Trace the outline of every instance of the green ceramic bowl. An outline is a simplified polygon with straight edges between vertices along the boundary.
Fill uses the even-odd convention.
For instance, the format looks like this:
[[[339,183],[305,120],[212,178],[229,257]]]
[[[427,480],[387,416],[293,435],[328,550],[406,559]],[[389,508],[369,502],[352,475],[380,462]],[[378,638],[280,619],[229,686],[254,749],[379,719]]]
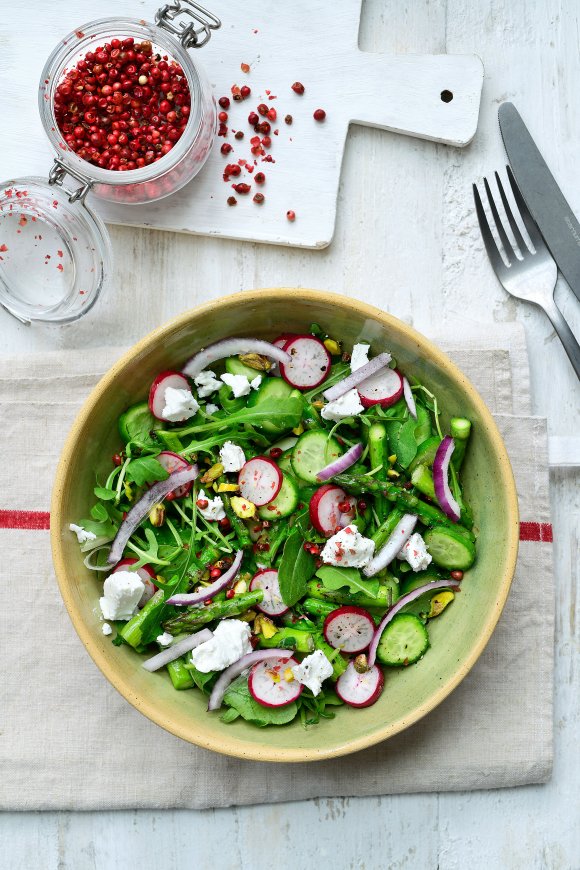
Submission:
[[[501,438],[489,411],[472,385],[441,351],[404,323],[371,306],[335,294],[289,288],[238,293],[194,309],[152,332],[123,356],[91,393],[69,434],[56,475],[51,512],[51,533],[54,563],[61,592],[79,637],[104,675],[131,704],[157,724],[185,740],[220,753],[264,761],[298,762],[336,757],[376,744],[407,728],[428,713],[449,695],[474,665],[489,640],[506,600],[516,565],[519,526],[516,492],[510,464]],[[418,665],[387,673],[384,693],[374,706],[360,710],[340,707],[335,718],[305,730],[298,721],[288,726],[259,729],[240,720],[224,726],[217,715],[206,713],[206,699],[197,691],[175,692],[166,674],[151,675],[140,667],[142,658],[127,647],[116,648],[102,635],[97,605],[101,581],[84,567],[75,537],[68,532],[68,524],[87,514],[96,472],[107,472],[111,455],[119,449],[116,418],[128,405],[146,397],[150,383],[160,370],[178,367],[199,348],[226,336],[249,335],[271,339],[282,331],[304,332],[314,320],[349,344],[362,337],[371,341],[374,354],[388,348],[403,368],[438,394],[445,416],[464,415],[475,423],[463,479],[479,533],[477,562],[466,576],[461,593],[442,618],[430,623],[431,649]]]

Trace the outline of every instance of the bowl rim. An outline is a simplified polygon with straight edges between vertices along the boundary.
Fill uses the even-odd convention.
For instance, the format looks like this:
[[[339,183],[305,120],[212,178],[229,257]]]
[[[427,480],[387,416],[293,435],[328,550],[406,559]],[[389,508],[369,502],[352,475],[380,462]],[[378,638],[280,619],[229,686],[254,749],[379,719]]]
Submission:
[[[76,632],[94,662],[106,678],[128,702],[153,722],[179,738],[206,749],[242,759],[269,762],[300,762],[330,759],[357,752],[386,740],[416,723],[441,703],[461,682],[473,667],[485,648],[503,611],[515,572],[519,543],[519,513],[516,487],[505,445],[490,411],[474,386],[445,353],[412,327],[390,314],[372,305],[336,292],[287,287],[238,291],[201,304],[171,319],[147,334],[123,354],[96,384],[77,415],[64,444],[56,471],[51,500],[50,529],[52,556],[60,592]],[[193,734],[172,722],[169,716],[158,710],[149,696],[136,696],[127,681],[119,676],[108,660],[94,632],[85,622],[69,586],[61,535],[64,519],[62,496],[72,450],[94,407],[124,368],[135,356],[144,354],[171,332],[187,325],[192,318],[211,314],[235,304],[286,300],[289,294],[300,294],[300,301],[309,301],[356,310],[358,314],[395,329],[419,345],[424,353],[469,395],[485,425],[496,457],[509,509],[506,531],[506,563],[500,588],[477,643],[453,677],[443,685],[409,715],[355,739],[326,748],[295,748],[243,743],[227,730],[210,736]]]

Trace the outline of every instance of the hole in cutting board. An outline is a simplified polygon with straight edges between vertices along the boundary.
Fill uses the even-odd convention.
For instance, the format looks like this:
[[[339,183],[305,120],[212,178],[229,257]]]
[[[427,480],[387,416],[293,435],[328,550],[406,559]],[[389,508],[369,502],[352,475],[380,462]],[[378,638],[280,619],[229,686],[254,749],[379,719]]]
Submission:
[[[453,99],[453,93],[446,89],[441,92],[440,97],[443,102],[448,103],[452,101]]]

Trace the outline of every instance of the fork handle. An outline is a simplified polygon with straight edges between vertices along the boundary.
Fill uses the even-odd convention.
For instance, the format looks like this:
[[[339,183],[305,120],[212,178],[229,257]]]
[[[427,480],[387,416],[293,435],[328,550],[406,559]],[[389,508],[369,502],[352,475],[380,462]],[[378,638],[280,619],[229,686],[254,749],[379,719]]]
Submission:
[[[580,346],[577,341],[568,324],[553,299],[550,304],[541,305],[549,318],[568,356],[578,378],[580,379]]]

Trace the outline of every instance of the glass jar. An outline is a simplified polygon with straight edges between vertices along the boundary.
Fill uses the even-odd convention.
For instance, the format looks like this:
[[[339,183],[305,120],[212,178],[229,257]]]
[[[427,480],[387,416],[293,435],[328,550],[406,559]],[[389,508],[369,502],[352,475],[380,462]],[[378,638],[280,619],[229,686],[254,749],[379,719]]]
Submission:
[[[0,186],[0,305],[24,323],[35,321],[60,323],[75,321],[95,304],[111,269],[111,246],[104,224],[84,201],[89,193],[96,198],[126,205],[149,203],[178,191],[198,173],[206,161],[215,140],[217,114],[215,100],[204,72],[192,59],[187,49],[204,46],[222,22],[192,0],[176,0],[157,11],[154,25],[138,19],[114,18],[93,21],[73,31],[56,46],[45,64],[39,86],[39,112],[45,132],[56,156],[48,178],[22,178],[5,181]],[[180,64],[188,83],[191,100],[190,114],[182,135],[167,154],[147,166],[127,171],[103,169],[79,157],[66,142],[58,127],[54,107],[55,92],[64,75],[89,52],[115,38],[128,39],[152,42],[152,50]]]

